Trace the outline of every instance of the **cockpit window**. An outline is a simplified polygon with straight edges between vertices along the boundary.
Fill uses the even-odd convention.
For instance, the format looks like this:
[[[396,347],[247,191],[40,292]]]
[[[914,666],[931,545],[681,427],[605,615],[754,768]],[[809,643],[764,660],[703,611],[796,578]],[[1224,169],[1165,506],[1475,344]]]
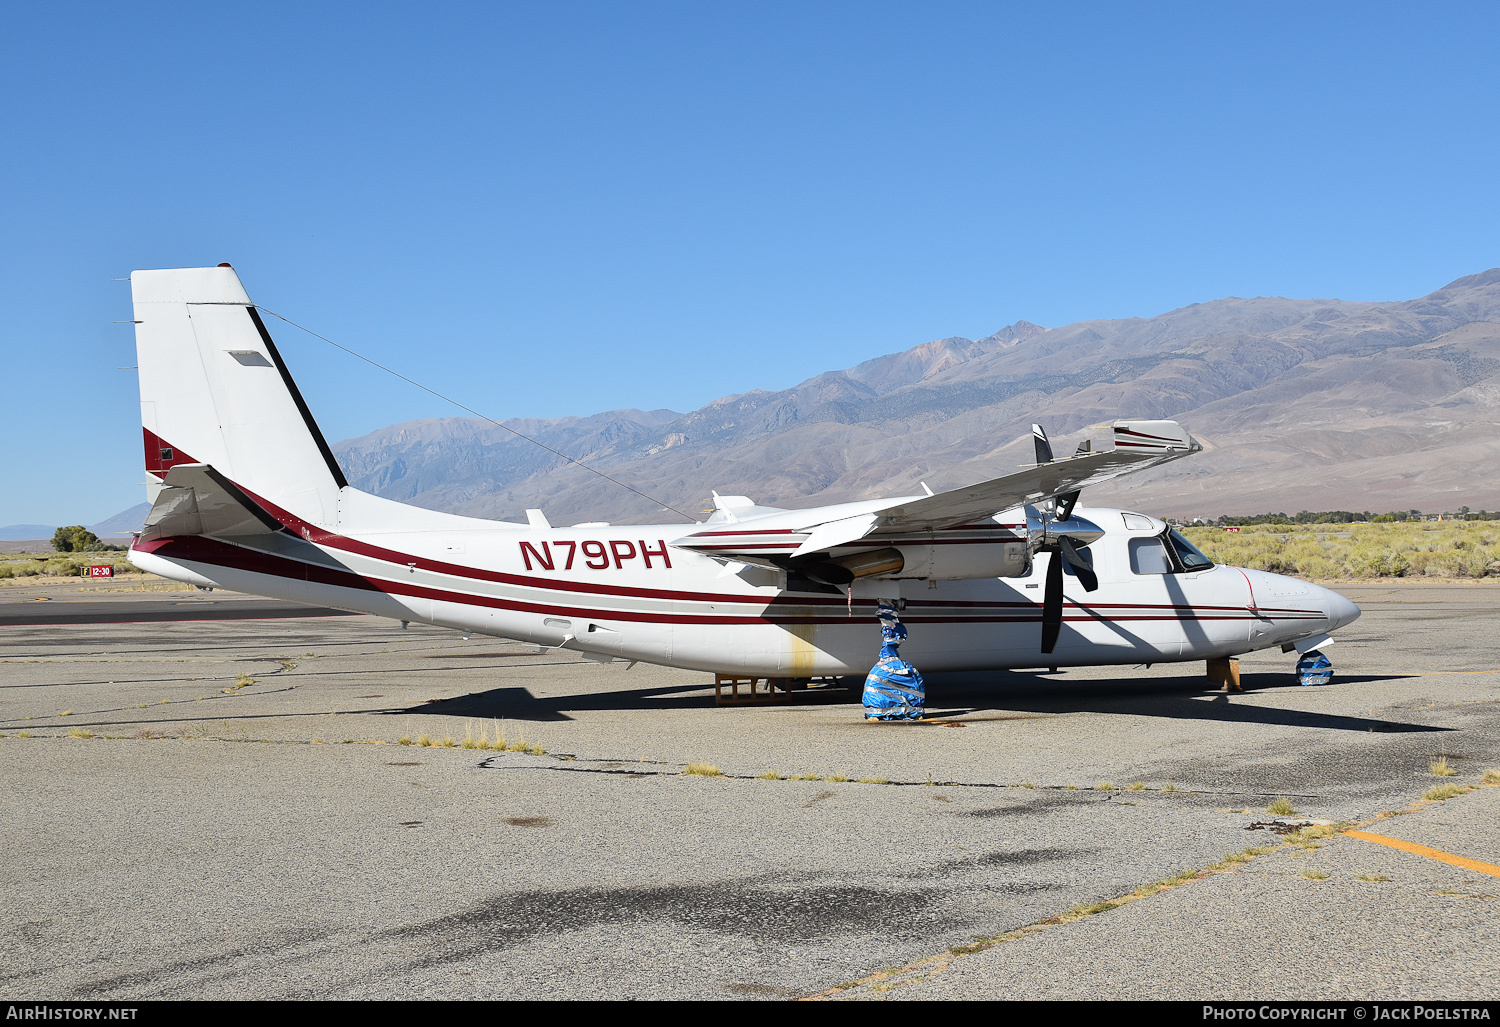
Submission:
[[[1130,540],[1129,547],[1131,567],[1136,574],[1160,574],[1187,573],[1212,567],[1214,563],[1175,529],[1170,529],[1161,535],[1149,538],[1138,538]]]
[[[1207,568],[1214,566],[1212,560],[1190,543],[1190,542],[1174,528],[1169,530],[1166,537],[1173,548],[1178,559],[1184,571],[1190,572]]]

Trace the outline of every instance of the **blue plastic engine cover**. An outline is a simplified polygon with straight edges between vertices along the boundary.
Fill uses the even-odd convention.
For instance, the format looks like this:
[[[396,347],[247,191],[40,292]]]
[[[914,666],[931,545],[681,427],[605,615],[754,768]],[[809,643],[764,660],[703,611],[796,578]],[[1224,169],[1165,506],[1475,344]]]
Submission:
[[[1296,669],[1297,675],[1301,685],[1306,686],[1327,684],[1331,680],[1332,672],[1331,661],[1319,651],[1313,650],[1303,655],[1298,662]]]
[[[879,660],[867,676],[863,693],[864,715],[866,719],[895,720],[920,720],[925,711],[925,688],[922,678],[915,668],[899,656],[898,644],[907,638],[907,632],[894,605],[882,600],[877,602],[877,614],[881,622],[883,642]]]

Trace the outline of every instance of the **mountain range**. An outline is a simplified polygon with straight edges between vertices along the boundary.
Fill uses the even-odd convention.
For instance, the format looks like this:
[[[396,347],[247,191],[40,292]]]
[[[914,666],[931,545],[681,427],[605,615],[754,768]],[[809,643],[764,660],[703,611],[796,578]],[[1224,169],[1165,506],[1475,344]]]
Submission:
[[[86,526],[104,541],[113,544],[122,544],[129,541],[130,533],[140,528],[150,508],[148,503],[140,503],[98,523]],[[0,527],[0,541],[41,540],[49,541],[59,526],[38,524],[13,524]]]
[[[517,419],[504,424],[697,518],[712,490],[749,496],[764,504],[798,507],[892,495],[955,487],[1008,472],[1031,460],[1030,424],[1043,423],[1063,455],[1092,427],[1119,417],[1179,419],[1205,445],[1204,453],[1092,490],[1084,503],[1119,505],[1174,517],[1286,510],[1500,508],[1500,339],[1500,268],[1461,278],[1420,299],[1392,302],[1232,297],[1191,305],[1153,317],[1087,321],[1049,329],[1022,321],[982,339],[945,338],[814,377],[789,389],[729,395],[689,413],[627,409],[560,419]],[[659,506],[481,419],[448,417],[394,425],[332,447],[353,485],[391,499],[474,516],[524,520],[524,509],[538,506],[556,523],[598,519],[635,523],[664,517]]]

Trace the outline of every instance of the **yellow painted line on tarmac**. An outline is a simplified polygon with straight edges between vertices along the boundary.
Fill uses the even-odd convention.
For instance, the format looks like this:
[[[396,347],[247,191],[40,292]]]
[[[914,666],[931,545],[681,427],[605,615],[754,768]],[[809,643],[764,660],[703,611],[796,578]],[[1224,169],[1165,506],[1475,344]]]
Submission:
[[[1343,834],[1397,849],[1470,870],[1494,876],[1500,877],[1500,866],[1467,858],[1418,844],[1377,834],[1356,830],[1343,831]]]

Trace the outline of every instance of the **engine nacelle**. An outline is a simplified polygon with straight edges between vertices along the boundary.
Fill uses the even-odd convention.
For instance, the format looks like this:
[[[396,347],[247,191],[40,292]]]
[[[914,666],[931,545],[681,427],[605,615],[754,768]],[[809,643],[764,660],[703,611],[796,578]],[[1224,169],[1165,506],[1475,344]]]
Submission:
[[[815,580],[843,587],[855,580],[937,579],[944,580],[1024,576],[1030,572],[1031,562],[1029,548],[1025,542],[1017,540],[982,544],[946,545],[942,544],[906,545],[861,551],[818,562],[807,567],[804,572]]]
[[[904,560],[902,571],[882,576],[893,578],[948,580],[1024,576],[1030,573],[1031,559],[1027,544],[1021,540],[981,544],[950,545],[936,544],[899,547]]]

